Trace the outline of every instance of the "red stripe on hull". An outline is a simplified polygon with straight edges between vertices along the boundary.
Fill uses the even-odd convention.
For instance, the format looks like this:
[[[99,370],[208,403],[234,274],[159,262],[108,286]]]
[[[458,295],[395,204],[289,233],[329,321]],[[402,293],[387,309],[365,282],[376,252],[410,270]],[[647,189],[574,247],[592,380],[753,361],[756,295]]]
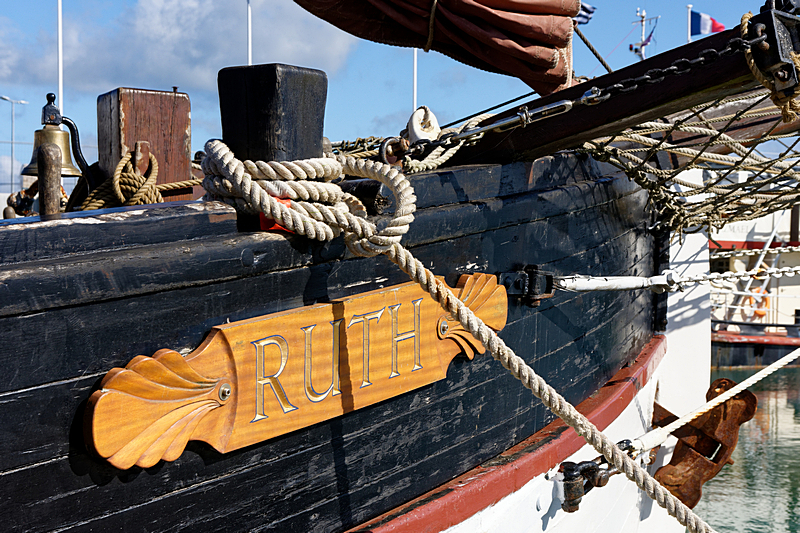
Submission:
[[[731,333],[717,332],[712,332],[711,340],[714,342],[737,344],[742,344],[746,343],[751,344],[771,345],[794,346],[800,346],[800,338],[777,335],[744,335]]]
[[[527,482],[544,473],[576,452],[587,443],[560,420],[556,420],[524,441],[504,452],[485,466],[480,466],[412,501],[353,529],[349,533],[363,532],[378,533],[436,533],[458,524],[523,487]],[[577,409],[602,430],[617,418],[651,377],[666,353],[666,337],[654,336],[631,366],[622,369],[594,395],[578,405]]]
[[[709,249],[712,251],[720,249],[763,249],[765,242],[763,241],[736,241],[716,240],[716,242],[709,240]],[[773,242],[770,246],[770,248],[775,248],[783,246],[796,246],[800,245],[800,242],[796,241],[792,241],[787,243]]]

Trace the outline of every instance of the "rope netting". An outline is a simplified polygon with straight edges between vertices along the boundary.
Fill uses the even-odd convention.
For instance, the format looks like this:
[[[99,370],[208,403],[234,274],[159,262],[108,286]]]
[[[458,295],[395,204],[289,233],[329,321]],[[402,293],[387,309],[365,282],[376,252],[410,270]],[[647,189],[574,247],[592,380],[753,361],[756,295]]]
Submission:
[[[800,104],[796,99],[800,92],[796,86],[793,90],[778,90],[775,81],[759,70],[748,46],[744,51],[745,59],[754,78],[764,87],[760,90],[744,92],[708,103],[660,120],[644,123],[615,135],[587,142],[580,150],[618,167],[650,194],[650,201],[659,217],[659,224],[677,235],[705,230],[720,229],[731,222],[752,220],[793,207],[800,196],[797,185],[800,174],[794,169],[800,153],[796,148],[800,139],[797,135]],[[752,12],[742,16],[740,31],[743,39],[747,38]],[[701,169],[702,180],[687,179],[686,170]],[[791,58],[796,67],[800,66],[800,56],[792,51]]]
[[[649,193],[651,204],[658,214],[661,227],[677,232],[691,233],[701,230],[719,229],[731,222],[751,220],[792,207],[800,198],[800,171],[794,167],[800,158],[796,122],[784,122],[784,112],[771,102],[769,90],[747,92],[715,101],[658,121],[646,122],[615,135],[587,142],[578,150],[618,167]],[[684,171],[701,169],[702,181],[688,180]]]

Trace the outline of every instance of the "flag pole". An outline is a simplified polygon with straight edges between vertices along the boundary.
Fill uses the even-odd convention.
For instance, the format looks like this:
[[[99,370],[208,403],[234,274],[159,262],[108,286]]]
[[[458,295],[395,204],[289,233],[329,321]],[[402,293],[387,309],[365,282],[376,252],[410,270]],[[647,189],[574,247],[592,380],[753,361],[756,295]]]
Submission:
[[[62,0],[57,0],[57,62],[58,84],[58,99],[57,103],[63,115],[64,109],[63,86],[63,57],[62,24]]]
[[[691,33],[691,13],[693,5],[688,3],[687,8],[687,43],[691,43],[692,42]]]
[[[412,93],[412,114],[417,108],[417,55],[418,51],[417,48],[413,48],[413,60]]]
[[[248,66],[252,66],[252,25],[251,4],[250,0],[247,0],[247,62]]]

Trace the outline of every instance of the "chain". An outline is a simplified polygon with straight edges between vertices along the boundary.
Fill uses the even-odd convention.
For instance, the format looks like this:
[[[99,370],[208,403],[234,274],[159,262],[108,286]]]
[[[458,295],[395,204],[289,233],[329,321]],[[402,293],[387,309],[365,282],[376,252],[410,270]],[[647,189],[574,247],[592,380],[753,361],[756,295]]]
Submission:
[[[785,277],[792,277],[800,273],[800,266],[796,267],[771,268],[761,269],[756,269],[745,271],[718,273],[714,273],[685,277],[681,277],[677,284],[682,289],[686,284],[693,283],[711,283],[723,281],[732,281],[756,279],[761,280],[771,277],[776,278]]]
[[[412,144],[407,152],[409,156],[423,153],[441,146],[449,146],[462,141],[468,144],[476,142],[487,132],[509,131],[555,115],[571,111],[576,105],[597,105],[615,96],[632,92],[644,85],[660,83],[669,77],[683,75],[710,64],[724,57],[740,53],[765,40],[766,34],[751,40],[746,40],[740,37],[731,38],[723,50],[706,49],[702,51],[696,59],[681,58],[672,62],[671,66],[661,69],[651,69],[641,76],[628,78],[602,89],[593,87],[577,100],[564,100],[531,110],[526,106],[521,106],[515,116],[502,119],[488,125],[467,130],[461,133],[452,133],[444,135],[436,140],[422,139]]]
[[[740,37],[732,38],[724,49],[719,51],[712,49],[703,50],[696,59],[681,58],[674,61],[670,66],[663,69],[651,69],[641,76],[626,79],[603,89],[593,88],[595,103],[603,102],[609,98],[636,90],[643,84],[653,84],[663,82],[667,77],[684,75],[699,67],[703,67],[718,60],[723,57],[742,52],[765,40],[767,36],[763,35],[752,40],[745,40]]]
[[[762,253],[787,253],[800,251],[800,246],[786,246],[782,247],[770,248],[766,250],[761,249],[745,250],[735,250],[716,252],[710,255],[710,259],[717,259],[735,257],[756,256]]]

